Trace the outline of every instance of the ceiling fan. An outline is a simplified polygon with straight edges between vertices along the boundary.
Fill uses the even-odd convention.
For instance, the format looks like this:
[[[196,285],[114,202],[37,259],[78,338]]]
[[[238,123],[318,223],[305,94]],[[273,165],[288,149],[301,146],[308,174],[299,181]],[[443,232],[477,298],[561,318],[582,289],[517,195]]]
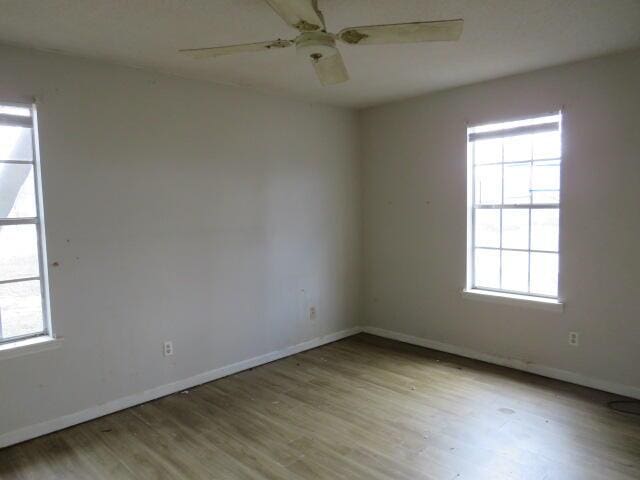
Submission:
[[[294,45],[300,55],[310,58],[320,82],[324,85],[341,83],[350,79],[339,51],[336,47],[336,39],[351,45],[361,45],[430,42],[435,41],[454,41],[460,38],[463,26],[463,19],[378,25],[345,28],[337,34],[327,32],[323,16],[317,5],[317,0],[265,0],[278,15],[289,25],[297,29],[300,33],[294,40],[277,39],[273,41],[206,48],[184,49],[178,51],[198,59],[239,53],[263,51],[285,48]]]

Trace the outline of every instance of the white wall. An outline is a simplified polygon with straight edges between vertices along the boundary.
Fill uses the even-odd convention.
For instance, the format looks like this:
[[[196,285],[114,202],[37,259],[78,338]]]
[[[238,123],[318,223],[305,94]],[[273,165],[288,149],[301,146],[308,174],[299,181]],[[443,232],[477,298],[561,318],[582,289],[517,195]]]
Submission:
[[[360,260],[360,172],[357,115],[353,112],[253,94],[247,91],[66,57],[4,47],[0,49],[0,100],[39,96],[40,135],[49,264],[60,262],[49,270],[54,331],[65,339],[59,349],[0,361],[0,435],[186,378],[204,372],[354,326],[358,323]],[[174,341],[174,357],[162,357],[162,341]],[[308,320],[308,306],[317,306],[317,320]]]
[[[373,326],[503,358],[555,368],[640,391],[640,159],[640,51],[636,51],[469,86],[366,110],[361,114],[364,155],[364,322]],[[459,292],[465,285],[466,232],[466,125],[523,117],[554,111],[564,107],[563,129],[565,154],[562,170],[561,267],[560,289],[567,305],[563,314],[463,299]],[[577,349],[567,345],[568,331],[579,331],[581,343]]]

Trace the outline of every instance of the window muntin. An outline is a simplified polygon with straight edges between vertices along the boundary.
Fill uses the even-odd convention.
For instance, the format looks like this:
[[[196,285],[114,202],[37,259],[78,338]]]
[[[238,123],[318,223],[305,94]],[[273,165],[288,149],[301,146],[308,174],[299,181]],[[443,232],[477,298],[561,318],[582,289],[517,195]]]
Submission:
[[[36,135],[35,108],[30,105],[0,103],[0,344],[49,333],[46,304],[43,237],[43,225],[40,205],[39,168],[36,153]]]
[[[561,113],[536,118],[472,127],[468,129],[469,221],[468,288],[552,298],[558,297],[561,137]]]

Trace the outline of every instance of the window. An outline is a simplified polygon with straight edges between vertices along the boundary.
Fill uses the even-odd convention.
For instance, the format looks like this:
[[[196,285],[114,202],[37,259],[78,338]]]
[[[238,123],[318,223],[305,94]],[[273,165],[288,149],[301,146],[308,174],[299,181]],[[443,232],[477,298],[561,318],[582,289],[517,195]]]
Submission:
[[[43,280],[45,274],[43,258],[43,226],[41,212],[39,180],[39,166],[37,161],[35,109],[32,105],[0,104],[0,344],[26,338],[49,334],[46,303],[46,284]]]
[[[471,127],[468,131],[468,240],[467,289],[481,290],[556,299],[558,295],[560,189],[561,149],[561,113],[531,119]]]

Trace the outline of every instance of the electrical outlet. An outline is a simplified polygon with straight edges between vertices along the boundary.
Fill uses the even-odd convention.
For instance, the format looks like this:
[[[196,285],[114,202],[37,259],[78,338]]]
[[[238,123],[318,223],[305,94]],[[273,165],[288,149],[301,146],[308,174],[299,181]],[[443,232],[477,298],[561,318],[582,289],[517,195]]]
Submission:
[[[168,356],[173,355],[173,346],[172,341],[165,341],[163,345],[163,352],[164,356]]]
[[[316,306],[311,306],[309,309],[309,319],[313,321],[314,320],[316,320],[317,316]]]
[[[569,345],[576,347],[579,345],[579,333],[577,332],[569,332],[569,336],[568,341]]]

